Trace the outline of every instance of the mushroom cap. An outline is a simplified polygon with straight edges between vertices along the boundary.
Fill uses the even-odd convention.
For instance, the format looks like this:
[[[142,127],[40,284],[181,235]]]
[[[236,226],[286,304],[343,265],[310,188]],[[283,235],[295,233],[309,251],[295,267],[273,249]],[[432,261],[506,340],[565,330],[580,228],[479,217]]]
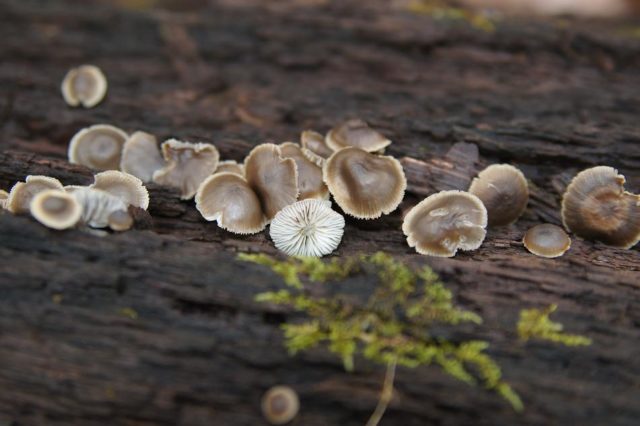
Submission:
[[[488,167],[481,171],[471,184],[468,192],[479,197],[488,211],[488,226],[504,226],[514,223],[526,209],[529,198],[528,182],[520,170],[508,164],[497,164]]]
[[[323,178],[335,200],[345,213],[361,219],[373,219],[389,213],[397,208],[403,198],[406,187],[406,179],[400,162],[391,156],[383,156],[375,155],[354,147],[349,147],[336,152],[328,159],[323,169]]]
[[[200,186],[195,196],[196,208],[207,221],[217,221],[218,227],[237,234],[251,234],[259,232],[265,228],[267,221],[263,213],[259,198],[243,177],[231,172],[221,172],[208,177]]]
[[[298,178],[297,182],[299,193],[298,199],[301,200],[310,198],[319,199],[328,199],[329,195],[329,191],[323,180],[322,169],[304,155],[299,145],[291,142],[287,142],[280,145],[281,152],[283,157],[292,159],[296,162]]]
[[[256,146],[244,160],[246,180],[253,189],[260,200],[264,214],[270,221],[276,213],[286,206],[295,202],[298,197],[298,175],[296,163],[293,159],[283,157],[280,149],[277,145],[267,143]]]
[[[30,204],[34,196],[41,192],[49,189],[64,190],[63,185],[56,179],[51,177],[36,175],[31,175],[26,177],[25,182],[17,182],[10,191],[8,197],[5,202],[5,208],[15,214],[23,214],[29,212],[30,208]]]
[[[108,125],[101,124],[88,127],[81,130],[75,134],[70,143],[68,150],[69,161],[74,164],[80,164],[95,170],[115,170],[119,169],[123,147],[128,136],[124,131],[114,126]]]
[[[418,253],[427,255],[443,257],[451,257],[455,255],[458,249],[465,250],[474,250],[481,246],[486,234],[487,216],[486,208],[477,196],[462,191],[452,190],[439,192],[428,197],[412,208],[405,217],[402,228],[403,232],[407,237],[408,246],[415,247]]]
[[[82,215],[82,207],[78,201],[70,194],[58,189],[49,189],[36,194],[30,204],[30,212],[34,218],[44,225],[50,228],[60,230],[71,228],[78,223]]]
[[[61,87],[62,94],[64,99],[67,104],[73,107],[80,105],[86,108],[91,108],[99,104],[105,97],[107,90],[107,80],[104,74],[98,67],[91,65],[83,65],[79,67],[70,69],[64,78]]]
[[[112,213],[123,210],[127,210],[127,205],[123,200],[100,189],[89,187],[75,188],[70,194],[82,205],[82,216],[81,221],[91,227],[98,228],[104,228],[109,226],[109,218]]]
[[[290,422],[298,413],[300,406],[298,395],[293,389],[287,386],[275,386],[268,390],[262,398],[261,408],[264,416],[269,423],[275,425],[280,425]]]
[[[311,199],[306,199],[287,206],[277,213],[270,224],[270,235],[276,247],[288,255],[295,256],[310,256],[319,257],[332,253],[340,244],[344,231],[345,221],[343,216],[331,209],[331,203],[325,200]]]
[[[386,147],[391,144],[391,141],[377,131],[369,127],[367,123],[359,119],[352,119],[338,125],[328,132],[325,139],[326,145],[331,149],[336,151],[346,147],[356,147],[369,152],[377,152],[382,150]]]
[[[3,190],[0,190],[0,210],[4,209],[5,208],[7,199],[8,199],[9,193]]]
[[[124,231],[128,230],[132,227],[134,223],[134,219],[132,215],[126,210],[116,210],[109,215],[108,220],[108,224],[111,229],[115,231]]]
[[[322,167],[326,159],[332,155],[333,150],[326,145],[325,141],[325,137],[321,134],[312,130],[304,130],[301,135],[301,139],[302,151],[306,157],[320,167]]]
[[[640,196],[624,191],[625,178],[615,168],[604,166],[597,166],[583,171],[577,174],[570,183],[563,197],[561,213],[564,226],[568,230],[583,238],[601,241],[609,245],[628,249],[635,245],[640,239]]]
[[[130,205],[147,210],[149,203],[149,195],[147,190],[140,179],[130,174],[113,170],[97,173],[94,177],[94,182],[91,186],[92,188],[99,189],[119,198],[123,200],[126,205]]]
[[[218,166],[214,173],[220,173],[227,172],[236,174],[240,176],[244,177],[244,165],[238,163],[234,160],[226,160],[218,163]]]
[[[523,243],[528,251],[538,256],[549,258],[553,258],[561,256],[571,247],[571,239],[561,227],[550,224],[539,224],[529,229],[525,234],[523,238]]]
[[[218,166],[219,158],[219,153],[217,149],[214,145],[206,143],[192,143],[179,141],[175,139],[166,140],[162,145],[162,151],[166,164],[162,169],[156,171],[153,176],[154,182],[163,185],[179,188],[181,191],[181,199],[192,199],[202,182],[208,177],[213,174]]]
[[[165,163],[161,155],[159,147],[155,136],[145,132],[138,131],[134,133],[125,141],[122,153],[120,168],[122,171],[130,174],[140,179],[144,182],[151,182],[154,172],[164,167]]]

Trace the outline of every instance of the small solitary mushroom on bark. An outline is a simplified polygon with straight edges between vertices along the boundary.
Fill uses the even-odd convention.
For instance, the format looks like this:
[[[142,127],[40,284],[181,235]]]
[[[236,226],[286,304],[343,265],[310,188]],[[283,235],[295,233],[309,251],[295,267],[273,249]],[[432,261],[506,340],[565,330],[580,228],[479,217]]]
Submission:
[[[122,171],[137,177],[146,183],[152,181],[153,175],[156,171],[164,167],[165,163],[161,155],[159,147],[155,136],[145,132],[139,131],[134,133],[125,141],[121,159],[120,168]]]
[[[523,243],[528,251],[538,256],[549,258],[553,258],[561,256],[571,247],[571,240],[565,231],[561,227],[550,224],[540,224],[529,229],[525,234],[523,238]]]
[[[379,132],[369,127],[367,123],[359,119],[352,119],[338,125],[328,132],[326,136],[326,144],[331,150],[336,151],[348,147],[356,147],[368,152],[378,152],[383,150],[392,142]]]
[[[104,74],[98,67],[91,65],[84,65],[79,67],[69,70],[62,82],[61,89],[64,100],[70,106],[75,107],[80,105],[86,108],[91,108],[99,104],[105,97],[107,90],[107,80]]]
[[[30,212],[34,218],[47,227],[58,230],[64,230],[75,226],[79,221],[82,215],[82,207],[78,201],[70,194],[58,189],[50,189],[41,192],[34,196],[30,204]]]
[[[298,395],[293,389],[287,386],[275,386],[268,390],[263,397],[261,405],[262,411],[265,418],[270,424],[277,425],[281,425],[290,422],[298,413],[300,406]]]
[[[80,130],[71,140],[68,150],[68,155],[69,161],[73,164],[80,164],[95,170],[118,170],[120,166],[121,158],[123,147],[128,136],[124,131],[114,126],[109,125],[99,124]]]
[[[25,182],[17,182],[11,189],[5,203],[5,208],[15,214],[24,214],[29,212],[31,202],[35,195],[48,189],[64,190],[63,185],[55,178],[44,176],[33,176],[26,176]]]

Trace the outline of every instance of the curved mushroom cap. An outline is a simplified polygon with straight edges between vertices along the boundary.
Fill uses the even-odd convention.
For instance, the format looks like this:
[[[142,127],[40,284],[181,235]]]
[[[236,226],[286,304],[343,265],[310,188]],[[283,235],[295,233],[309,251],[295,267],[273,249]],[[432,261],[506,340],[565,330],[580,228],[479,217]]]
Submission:
[[[265,228],[267,221],[264,216],[259,198],[248,184],[244,178],[233,173],[225,172],[215,174],[209,177],[201,184],[195,197],[196,207],[203,217],[209,221],[217,221],[218,226],[230,232],[241,234],[251,234],[259,232]]]
[[[41,192],[35,195],[30,205],[30,212],[34,218],[44,225],[50,228],[60,230],[71,228],[79,222],[82,214],[82,207],[78,201],[71,195],[61,190],[50,189]]]
[[[262,411],[265,418],[270,424],[279,425],[290,422],[298,413],[300,405],[297,393],[291,388],[287,386],[275,386],[268,390],[263,397],[261,405]]]
[[[86,108],[91,108],[99,104],[105,97],[107,90],[107,80],[104,74],[98,67],[91,65],[84,65],[79,67],[69,70],[62,82],[61,89],[65,102],[69,105],[74,107],[81,105]]]
[[[214,173],[218,165],[219,159],[219,154],[217,149],[214,145],[206,143],[192,143],[179,141],[174,139],[166,140],[162,145],[162,152],[167,164],[161,169],[156,171],[153,176],[154,182],[163,185],[179,188],[181,191],[181,199],[192,199],[202,182],[208,177]]]
[[[88,187],[74,189],[70,194],[82,205],[82,216],[81,221],[91,227],[98,228],[104,228],[109,226],[109,218],[111,214],[117,211],[127,210],[127,206],[123,200],[117,197],[99,189]]]
[[[299,193],[298,199],[300,200],[312,198],[317,199],[328,199],[329,195],[328,189],[323,180],[322,169],[306,157],[298,144],[287,142],[280,145],[281,152],[283,157],[292,159],[296,162],[298,177],[297,182]]]
[[[312,256],[319,257],[332,253],[340,244],[344,231],[345,221],[343,216],[331,209],[331,203],[325,200],[307,199],[287,206],[277,213],[270,224],[270,235],[276,247],[288,255],[297,256]]]
[[[123,147],[128,136],[125,132],[115,126],[107,125],[94,125],[79,131],[71,140],[68,150],[69,161],[74,164],[80,164],[95,170],[115,170],[119,169]]]
[[[214,173],[221,173],[226,172],[235,174],[244,177],[244,165],[240,164],[233,160],[226,160],[218,163],[218,166]]]
[[[298,187],[297,182],[298,176],[296,162],[291,158],[283,158],[280,148],[276,145],[267,143],[256,146],[249,154],[244,161],[246,179],[260,200],[264,214],[270,221],[276,213],[286,206],[296,202],[298,195]]]
[[[147,190],[140,179],[132,175],[123,172],[111,170],[99,173],[94,176],[94,182],[91,186],[92,188],[99,189],[119,198],[123,200],[126,205],[130,205],[147,210],[149,203],[149,195]]]
[[[120,166],[121,170],[139,178],[144,182],[151,182],[154,172],[164,167],[165,162],[161,155],[159,147],[155,136],[145,132],[137,131],[130,136],[126,141],[123,148]]]
[[[563,197],[561,213],[564,227],[579,236],[588,239],[598,240],[615,247],[630,248],[640,240],[640,196],[624,191],[625,178],[612,167],[600,166],[582,171],[575,176],[569,185]]]
[[[369,152],[374,152],[381,151],[392,142],[380,133],[369,127],[367,123],[359,119],[351,119],[335,127],[327,133],[325,140],[326,145],[333,150],[336,151],[346,147],[356,147]]]
[[[469,188],[470,193],[477,196],[483,203],[487,209],[489,226],[502,226],[511,224],[519,218],[525,210],[529,199],[528,183],[522,172],[513,166],[506,164],[490,165],[479,173],[478,177],[474,178]]]
[[[118,210],[111,213],[108,218],[108,224],[111,229],[115,231],[124,231],[128,230],[132,227],[134,223],[134,219],[128,211],[124,210]]]
[[[3,190],[0,190],[0,210],[4,209],[6,206],[6,202],[8,198],[9,194],[9,193]]]
[[[523,238],[523,243],[528,251],[538,256],[549,258],[553,258],[561,256],[571,247],[571,240],[565,231],[561,227],[550,224],[540,224],[529,229],[525,234]]]
[[[318,166],[322,167],[326,159],[333,154],[333,150],[326,145],[325,137],[321,134],[312,130],[304,130],[301,135],[301,139],[302,151],[307,158]]]
[[[55,178],[44,176],[32,175],[34,176],[27,176],[24,182],[19,182],[14,185],[10,191],[7,199],[5,202],[5,208],[15,214],[23,214],[29,212],[31,202],[34,196],[41,192],[49,189],[64,190],[63,185]]]
[[[453,190],[439,192],[428,197],[411,209],[405,217],[402,228],[403,232],[407,237],[408,246],[415,247],[418,253],[427,255],[443,257],[451,257],[455,255],[458,249],[465,250],[475,250],[482,244],[486,233],[485,228],[487,224],[487,212],[482,202],[474,195],[460,191]]]
[[[391,212],[399,205],[403,198],[406,185],[406,179],[401,164],[394,157],[374,155],[357,148],[350,147],[335,152],[327,161],[323,169],[323,178],[335,200],[345,213],[361,219],[372,219]]]

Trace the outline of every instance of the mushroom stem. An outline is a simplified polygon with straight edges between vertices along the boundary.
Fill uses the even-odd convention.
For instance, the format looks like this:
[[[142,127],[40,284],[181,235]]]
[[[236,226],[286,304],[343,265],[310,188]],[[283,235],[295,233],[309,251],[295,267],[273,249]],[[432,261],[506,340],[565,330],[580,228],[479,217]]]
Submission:
[[[393,397],[395,373],[397,362],[397,357],[395,357],[387,363],[387,366],[383,385],[378,403],[374,411],[365,426],[377,426],[379,423]]]

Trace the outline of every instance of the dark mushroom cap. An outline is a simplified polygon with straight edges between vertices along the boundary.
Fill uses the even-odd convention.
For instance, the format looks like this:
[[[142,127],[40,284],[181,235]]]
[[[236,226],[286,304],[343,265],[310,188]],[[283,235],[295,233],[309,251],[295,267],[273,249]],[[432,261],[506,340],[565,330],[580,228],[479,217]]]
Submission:
[[[538,256],[549,258],[553,258],[561,256],[571,247],[571,240],[565,231],[561,227],[550,224],[540,224],[529,229],[525,234],[523,238],[523,243],[527,250]]]
[[[391,144],[391,141],[377,131],[369,127],[367,123],[359,119],[351,119],[335,127],[327,133],[325,141],[327,146],[333,150],[336,151],[346,147],[356,147],[368,152],[377,152],[382,150],[386,147]]]
[[[322,169],[304,155],[299,145],[289,142],[280,145],[281,152],[283,157],[292,159],[296,162],[298,181],[297,179],[299,194],[298,199],[301,200],[312,198],[317,199],[326,199],[330,196],[328,189],[323,181],[322,173]]]

